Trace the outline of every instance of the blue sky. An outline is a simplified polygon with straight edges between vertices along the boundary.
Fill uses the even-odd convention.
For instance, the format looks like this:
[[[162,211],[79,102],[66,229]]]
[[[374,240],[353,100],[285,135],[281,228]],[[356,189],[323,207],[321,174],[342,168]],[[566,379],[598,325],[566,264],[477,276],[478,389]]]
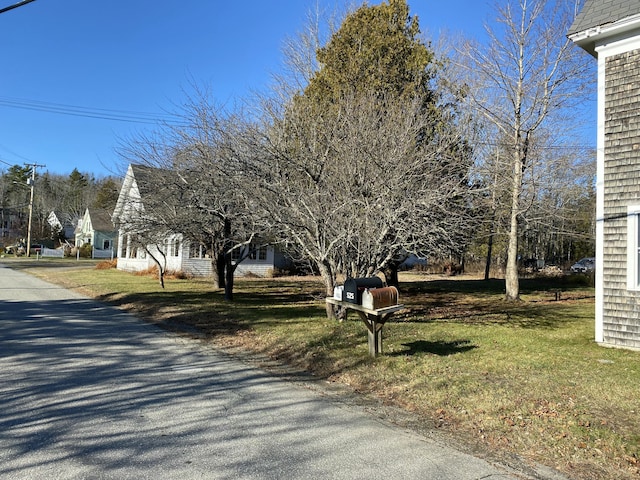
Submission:
[[[162,115],[184,99],[184,91],[191,81],[212,86],[216,99],[222,103],[247,96],[252,89],[263,89],[269,84],[271,75],[280,69],[282,41],[302,29],[308,10],[316,4],[316,0],[38,0],[0,15],[0,43],[3,47],[0,80],[0,172],[15,164],[36,163],[46,166],[38,170],[66,174],[75,168],[100,176],[119,173],[121,163],[113,149],[120,138],[155,127],[149,124],[115,120],[112,116],[139,119],[151,114]],[[428,37],[435,39],[441,30],[473,36],[480,35],[491,12],[490,3],[483,0],[409,0],[411,11],[419,16],[421,28]],[[338,0],[318,0],[320,7],[333,8],[346,2]],[[0,0],[0,8],[15,4],[20,0]],[[67,114],[53,113],[63,109]]]

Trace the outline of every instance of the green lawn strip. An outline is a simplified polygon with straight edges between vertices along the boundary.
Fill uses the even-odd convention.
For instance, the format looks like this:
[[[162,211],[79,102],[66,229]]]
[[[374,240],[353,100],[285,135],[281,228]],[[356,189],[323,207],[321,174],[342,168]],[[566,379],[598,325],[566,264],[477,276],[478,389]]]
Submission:
[[[497,452],[510,452],[558,468],[576,478],[637,478],[640,452],[640,422],[638,414],[640,391],[640,352],[603,348],[593,342],[593,289],[563,280],[523,280],[522,302],[505,303],[500,282],[442,280],[430,282],[412,280],[401,285],[401,301],[408,306],[386,325],[383,332],[383,355],[375,359],[369,358],[365,325],[354,315],[342,323],[325,319],[321,282],[293,279],[237,279],[234,302],[225,302],[222,294],[205,281],[168,279],[165,290],[159,288],[156,279],[110,270],[79,269],[65,272],[64,278],[53,279],[101,299],[132,310],[157,321],[190,324],[216,337],[234,338],[239,345],[276,357],[325,378],[350,385],[357,391],[378,396],[383,402],[401,406],[453,435]],[[555,289],[561,290],[561,300],[555,301]],[[37,273],[46,276],[46,268]]]

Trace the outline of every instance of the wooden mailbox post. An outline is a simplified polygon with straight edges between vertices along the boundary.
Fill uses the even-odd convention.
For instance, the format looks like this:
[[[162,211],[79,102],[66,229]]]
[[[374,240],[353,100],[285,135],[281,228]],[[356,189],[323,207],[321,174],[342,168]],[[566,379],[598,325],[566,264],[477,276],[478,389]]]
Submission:
[[[361,305],[338,300],[332,297],[327,297],[326,300],[327,303],[339,306],[356,311],[367,327],[368,333],[368,340],[369,352],[372,357],[376,357],[377,355],[382,353],[382,329],[387,320],[396,312],[404,308],[404,305],[398,304],[374,310],[366,308]]]

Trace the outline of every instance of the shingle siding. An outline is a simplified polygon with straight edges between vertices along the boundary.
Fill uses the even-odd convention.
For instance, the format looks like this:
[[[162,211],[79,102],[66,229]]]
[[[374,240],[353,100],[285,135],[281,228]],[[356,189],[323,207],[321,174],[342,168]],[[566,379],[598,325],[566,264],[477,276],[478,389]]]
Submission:
[[[603,314],[604,342],[611,345],[640,348],[640,293],[627,290],[627,206],[640,204],[640,119],[638,115],[640,108],[640,49],[606,58],[605,101],[604,209],[606,221],[604,225]]]

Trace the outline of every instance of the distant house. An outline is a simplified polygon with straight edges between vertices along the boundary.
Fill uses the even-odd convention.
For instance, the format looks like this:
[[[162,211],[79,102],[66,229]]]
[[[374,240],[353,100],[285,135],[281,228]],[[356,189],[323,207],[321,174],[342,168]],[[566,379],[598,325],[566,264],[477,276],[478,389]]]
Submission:
[[[127,170],[112,219],[118,228],[118,237],[117,268],[126,271],[143,271],[155,266],[154,260],[147,253],[147,249],[154,257],[160,248],[166,255],[166,270],[180,272],[198,276],[211,276],[213,272],[212,260],[203,246],[184,237],[183,233],[177,232],[168,234],[162,238],[159,245],[148,245],[141,247],[136,240],[135,229],[130,226],[136,224],[135,219],[144,214],[145,199],[159,188],[158,179],[170,173],[148,166],[132,164]],[[249,256],[237,265],[236,274],[241,275],[252,274],[265,277],[275,269],[288,265],[283,255],[271,246],[261,245],[248,245],[243,252],[237,250],[232,253],[232,260],[241,258],[245,252]]]
[[[87,208],[83,217],[79,222],[75,232],[75,247],[81,247],[86,244],[92,245],[95,249],[105,251],[114,249],[116,246],[117,236],[117,232],[112,222],[110,212],[100,209]]]
[[[596,239],[596,341],[604,345],[632,348],[640,348],[640,2],[636,0],[587,0],[568,33],[569,38],[596,58],[598,63],[597,144],[597,216]]]
[[[66,240],[75,239],[76,222],[71,221],[70,216],[55,211],[51,211],[47,218],[47,221],[56,236],[59,234]]]

